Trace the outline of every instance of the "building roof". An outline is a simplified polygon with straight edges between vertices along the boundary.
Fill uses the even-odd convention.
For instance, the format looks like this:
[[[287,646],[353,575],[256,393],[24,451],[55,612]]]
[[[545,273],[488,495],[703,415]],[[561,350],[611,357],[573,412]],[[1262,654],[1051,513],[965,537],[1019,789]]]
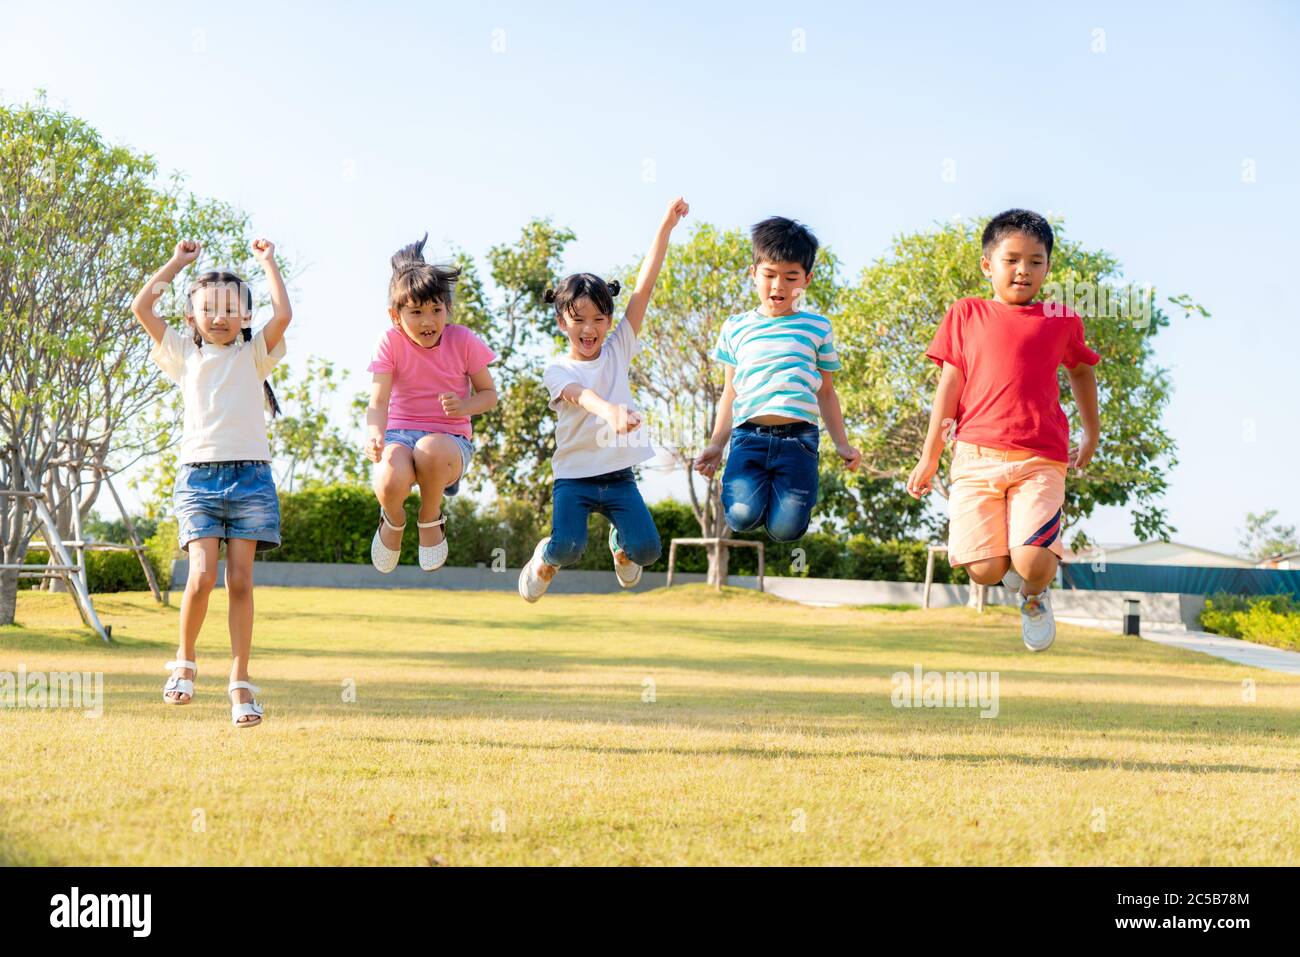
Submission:
[[[1119,564],[1151,564],[1185,566],[1235,567],[1246,568],[1254,567],[1254,562],[1238,556],[1179,542],[1156,541],[1113,545],[1102,544],[1086,550],[1067,555],[1067,560],[1078,563],[1102,560]]]

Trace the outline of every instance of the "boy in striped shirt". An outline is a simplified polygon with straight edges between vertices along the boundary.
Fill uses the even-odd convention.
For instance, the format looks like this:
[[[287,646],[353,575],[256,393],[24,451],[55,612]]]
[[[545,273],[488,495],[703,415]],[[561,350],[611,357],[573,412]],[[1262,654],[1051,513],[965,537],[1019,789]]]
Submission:
[[[833,342],[831,323],[825,318],[798,308],[811,276],[819,243],[806,226],[782,217],[770,217],[752,228],[754,261],[749,270],[761,302],[754,310],[724,320],[712,357],[725,365],[725,382],[710,443],[696,457],[694,469],[709,478],[716,473],[724,446],[730,441],[720,497],[728,525],[737,532],[763,528],[774,541],[795,541],[806,532],[817,496],[820,415],[846,469],[858,468],[862,455],[848,441],[832,374],[841,367]]]

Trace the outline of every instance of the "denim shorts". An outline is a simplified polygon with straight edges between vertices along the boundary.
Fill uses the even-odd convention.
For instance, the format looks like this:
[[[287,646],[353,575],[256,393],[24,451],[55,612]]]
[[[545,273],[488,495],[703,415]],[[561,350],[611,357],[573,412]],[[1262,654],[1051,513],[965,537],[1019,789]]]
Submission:
[[[275,548],[281,544],[279,502],[270,464],[256,460],[182,464],[177,473],[173,496],[173,505],[179,528],[179,547],[183,550],[195,539],[206,538],[255,540],[259,551]]]
[[[472,441],[460,435],[449,433],[443,433],[414,429],[387,429],[384,435],[385,445],[398,444],[414,450],[417,443],[423,436],[438,434],[446,435],[455,441],[460,451],[462,459],[462,472],[455,482],[445,488],[444,495],[453,496],[458,493],[460,483],[467,471],[474,449]]]

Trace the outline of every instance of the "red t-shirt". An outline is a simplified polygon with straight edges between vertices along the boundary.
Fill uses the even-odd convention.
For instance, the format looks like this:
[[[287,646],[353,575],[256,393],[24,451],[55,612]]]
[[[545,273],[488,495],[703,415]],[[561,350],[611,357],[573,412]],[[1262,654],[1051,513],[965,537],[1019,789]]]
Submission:
[[[962,371],[966,382],[958,403],[956,439],[966,442],[1001,449],[1025,449],[1058,462],[1068,461],[1069,425],[1061,405],[1058,366],[1095,365],[1101,357],[1086,345],[1081,318],[1060,304],[1053,304],[1053,316],[1045,314],[1043,302],[1014,306],[979,298],[965,298],[953,304],[939,326],[925,355],[939,364],[950,363]]]

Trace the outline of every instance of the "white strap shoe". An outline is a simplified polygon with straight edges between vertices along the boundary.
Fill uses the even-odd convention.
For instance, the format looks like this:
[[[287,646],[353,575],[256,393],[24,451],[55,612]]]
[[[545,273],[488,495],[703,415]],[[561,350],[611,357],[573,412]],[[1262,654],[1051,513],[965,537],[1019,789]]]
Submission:
[[[232,702],[231,713],[232,723],[237,727],[245,728],[255,726],[261,723],[264,711],[260,702],[254,700],[247,702]],[[231,681],[228,686],[228,694],[239,689],[245,689],[255,695],[262,690],[248,681]],[[248,716],[251,720],[241,721],[241,719]]]
[[[419,545],[419,565],[425,571],[431,572],[440,568],[446,562],[448,555],[448,545],[444,528],[444,536],[442,541],[435,545],[429,546]],[[446,515],[429,522],[417,522],[417,528],[422,529],[446,525]]]
[[[386,574],[392,572],[397,566],[400,556],[400,544],[398,549],[389,548],[382,540],[381,535],[383,524],[400,533],[405,529],[405,523],[399,527],[390,522],[381,506],[380,510],[381,526],[377,529],[372,542],[371,555],[372,565],[380,572]]]
[[[177,659],[164,664],[165,669],[172,671],[180,669],[191,669],[194,677],[188,678],[177,677],[174,673],[167,681],[163,690],[163,698],[166,703],[176,705],[182,705],[190,703],[193,699],[194,686],[193,678],[197,676],[197,664],[193,661]],[[169,698],[168,694],[174,692],[185,695],[184,699]]]

